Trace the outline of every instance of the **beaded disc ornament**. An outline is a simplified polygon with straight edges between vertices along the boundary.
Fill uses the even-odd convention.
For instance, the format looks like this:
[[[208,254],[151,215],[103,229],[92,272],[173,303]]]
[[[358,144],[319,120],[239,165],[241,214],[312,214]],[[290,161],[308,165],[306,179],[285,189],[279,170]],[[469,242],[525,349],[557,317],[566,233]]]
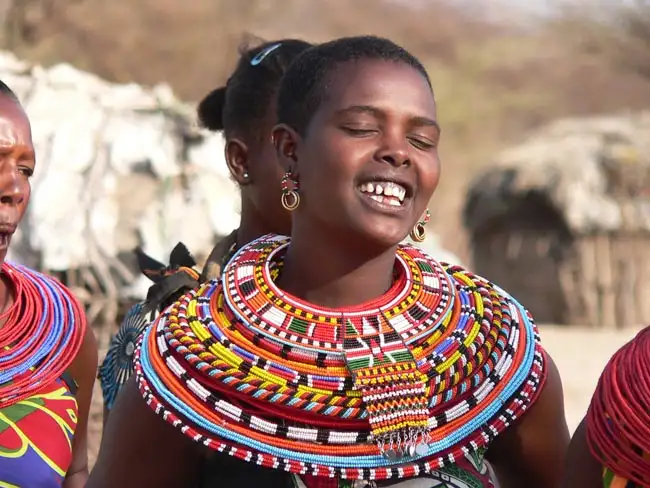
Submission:
[[[116,335],[112,339],[104,360],[98,370],[98,376],[101,385],[104,403],[110,409],[113,405],[119,391],[133,374],[133,357],[138,339],[148,325],[153,320],[155,312],[145,308],[145,303],[141,302],[134,305],[125,316]]]
[[[493,284],[458,267],[442,265],[411,245],[401,246],[397,253],[392,288],[376,300],[354,307],[328,309],[307,303],[280,290],[275,284],[289,241],[287,237],[268,235],[242,248],[228,264],[220,281],[208,282],[167,309],[144,334],[136,354],[136,375],[140,390],[150,407],[198,443],[262,466],[303,474],[351,479],[409,478],[437,469],[485,446],[533,403],[544,379],[544,357],[532,319],[516,301]]]

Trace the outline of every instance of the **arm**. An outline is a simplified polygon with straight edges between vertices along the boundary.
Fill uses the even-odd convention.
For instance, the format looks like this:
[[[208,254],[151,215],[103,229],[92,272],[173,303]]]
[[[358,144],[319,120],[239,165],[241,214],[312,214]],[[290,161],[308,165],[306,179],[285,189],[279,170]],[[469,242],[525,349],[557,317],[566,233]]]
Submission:
[[[548,372],[545,384],[537,400],[522,418],[494,440],[487,453],[487,459],[495,469],[501,488],[554,488],[558,486],[562,475],[565,455],[570,441],[570,437],[565,417],[562,384],[558,369],[552,359],[546,354]]]
[[[83,488],[88,478],[88,467],[87,442],[88,420],[98,362],[98,354],[96,341],[92,329],[88,326],[81,347],[69,369],[70,373],[79,387],[76,396],[78,407],[78,418],[72,448],[72,461],[62,488]]]
[[[575,432],[570,444],[565,464],[565,471],[562,480],[561,488],[602,488],[603,484],[602,471],[602,467],[596,459],[591,454],[586,437],[586,421],[583,419]]]
[[[147,487],[166,488],[188,488],[196,486],[204,455],[203,449],[153,412],[142,399],[136,385],[134,376],[121,390],[109,418],[97,461],[88,481],[87,488],[143,488]]]

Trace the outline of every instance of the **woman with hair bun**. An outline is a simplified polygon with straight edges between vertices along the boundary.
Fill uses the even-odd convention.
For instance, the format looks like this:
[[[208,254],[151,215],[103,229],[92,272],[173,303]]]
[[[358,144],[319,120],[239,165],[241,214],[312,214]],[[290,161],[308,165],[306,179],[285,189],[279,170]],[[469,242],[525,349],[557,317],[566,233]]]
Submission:
[[[159,312],[186,290],[193,288],[201,282],[218,277],[223,263],[242,245],[270,232],[290,234],[291,214],[280,204],[282,172],[270,141],[271,130],[276,121],[276,98],[280,80],[292,60],[312,45],[300,40],[284,39],[264,43],[251,49],[243,50],[236,68],[225,85],[210,92],[198,105],[198,116],[200,124],[211,131],[224,133],[226,141],[225,151],[226,163],[241,192],[241,219],[239,227],[214,247],[201,273],[194,269],[195,262],[185,247],[180,242],[171,254],[169,266],[158,263],[140,250],[136,251],[140,268],[154,283],[150,289],[146,300],[137,304],[129,310],[110,346],[99,372],[104,402],[104,423],[120,389],[133,373],[133,354],[138,337]]]

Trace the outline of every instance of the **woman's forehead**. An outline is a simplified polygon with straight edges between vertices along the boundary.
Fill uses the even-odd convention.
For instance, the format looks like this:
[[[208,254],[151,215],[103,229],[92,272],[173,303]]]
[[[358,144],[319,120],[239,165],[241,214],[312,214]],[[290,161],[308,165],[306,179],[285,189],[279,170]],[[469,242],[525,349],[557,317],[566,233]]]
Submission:
[[[328,77],[322,107],[329,111],[336,112],[343,111],[355,106],[374,107],[379,111],[391,111],[398,110],[411,113],[415,117],[429,118],[435,120],[436,112],[434,97],[427,79],[415,68],[405,63],[381,60],[359,60],[344,63],[336,68]]]
[[[0,95],[0,144],[5,145],[31,145],[31,127],[27,115],[19,103],[10,97],[5,95]]]

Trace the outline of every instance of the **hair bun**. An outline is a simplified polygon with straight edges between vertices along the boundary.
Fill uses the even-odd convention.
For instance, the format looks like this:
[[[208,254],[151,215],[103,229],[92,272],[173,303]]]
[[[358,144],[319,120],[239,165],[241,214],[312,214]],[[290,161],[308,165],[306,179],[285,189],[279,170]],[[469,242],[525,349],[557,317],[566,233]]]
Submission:
[[[197,112],[200,125],[211,131],[220,131],[224,130],[223,118],[223,114],[226,98],[226,86],[218,88],[208,93],[198,105]]]

